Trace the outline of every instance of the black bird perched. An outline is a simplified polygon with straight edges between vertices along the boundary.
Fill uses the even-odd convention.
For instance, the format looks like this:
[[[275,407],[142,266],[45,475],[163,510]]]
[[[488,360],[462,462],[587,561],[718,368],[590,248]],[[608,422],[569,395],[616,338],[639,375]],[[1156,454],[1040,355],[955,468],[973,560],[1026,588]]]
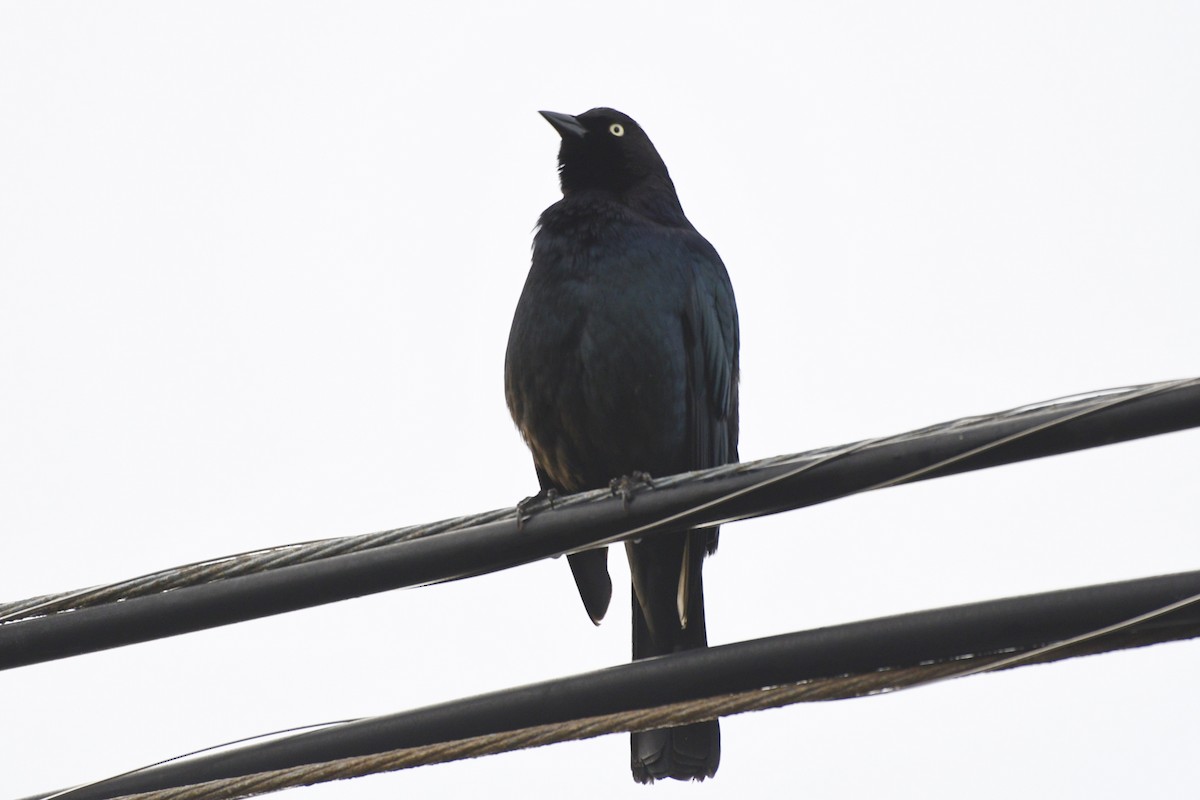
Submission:
[[[732,287],[720,256],[685,217],[667,168],[648,137],[633,119],[610,108],[596,108],[577,116],[541,111],[562,138],[558,160],[563,199],[542,212],[534,241],[531,268],[514,316],[505,363],[506,398],[511,414],[531,450],[542,491],[573,492],[609,486],[613,478],[643,473],[666,475],[738,461],[738,320]],[[716,549],[718,528],[653,534],[625,544],[633,581],[633,659],[707,646],[701,561]],[[633,778],[643,783],[664,777],[701,780],[716,773],[720,754],[718,722],[713,721],[631,735]],[[568,556],[586,612],[598,625],[612,596],[605,548]]]

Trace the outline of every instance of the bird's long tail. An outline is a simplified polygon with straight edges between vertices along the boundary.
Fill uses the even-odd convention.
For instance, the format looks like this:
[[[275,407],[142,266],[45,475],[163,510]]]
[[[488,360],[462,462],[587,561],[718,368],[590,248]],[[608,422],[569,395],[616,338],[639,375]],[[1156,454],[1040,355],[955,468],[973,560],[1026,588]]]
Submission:
[[[633,610],[633,659],[639,659],[707,646],[701,566],[710,532],[703,530],[676,534],[659,534],[627,546],[634,581]],[[660,779],[702,780],[715,774],[720,760],[720,734],[718,721],[714,720],[631,734],[631,766],[634,779],[642,784]]]

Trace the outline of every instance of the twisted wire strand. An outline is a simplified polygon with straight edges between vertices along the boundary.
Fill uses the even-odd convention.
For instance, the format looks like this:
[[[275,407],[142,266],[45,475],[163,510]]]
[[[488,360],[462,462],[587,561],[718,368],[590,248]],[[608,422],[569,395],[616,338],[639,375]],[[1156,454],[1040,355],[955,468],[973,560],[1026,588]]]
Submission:
[[[122,581],[0,604],[0,623],[104,604],[308,562],[440,533],[472,527],[516,516],[516,509],[498,509],[491,511],[360,535],[323,539],[259,549],[205,560],[153,572]]]
[[[531,727],[419,747],[405,748],[368,755],[351,757],[143,793],[122,796],[120,800],[233,800],[287,789],[542,746],[624,732],[652,730],[797,703],[851,698],[891,691],[924,681],[946,679],[963,666],[957,661],[867,674],[830,678],[765,688],[637,710]],[[52,800],[71,800],[69,791],[54,796]]]
[[[0,623],[114,602],[371,549],[400,542],[509,519],[551,507],[563,508],[610,498],[611,491],[602,489],[464,516],[367,534],[317,540],[250,551],[157,571],[123,581],[0,604]],[[890,444],[1010,418],[1035,411],[1059,408],[1065,414],[919,469],[911,471],[850,494],[892,486],[939,469],[979,453],[1043,430],[1135,399],[1200,383],[1200,377],[1096,391],[1022,406],[996,413],[966,417],[901,433],[848,444],[727,465],[655,479],[654,486],[664,488],[796,463],[796,468],[663,519],[639,527],[616,538],[665,526],[693,513],[784,480],[850,454]]]

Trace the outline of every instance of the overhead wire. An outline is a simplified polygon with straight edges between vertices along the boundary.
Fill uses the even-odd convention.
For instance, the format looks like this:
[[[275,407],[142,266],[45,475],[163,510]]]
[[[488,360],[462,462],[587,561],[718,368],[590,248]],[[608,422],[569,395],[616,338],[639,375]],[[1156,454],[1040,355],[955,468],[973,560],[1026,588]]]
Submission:
[[[538,502],[360,535],[328,538],[264,548],[194,562],[107,584],[0,603],[0,624],[68,610],[74,610],[198,585],[227,578],[253,574],[500,521],[517,519],[519,514],[606,500],[610,493],[601,489]],[[1057,418],[959,455],[955,461],[1070,420],[1143,397],[1200,384],[1200,377],[1084,393],[1026,405],[994,414],[967,417],[897,434],[873,438],[845,445],[739,463],[654,479],[653,487],[664,488],[796,462],[801,463],[794,471],[778,474],[689,510],[693,513],[789,478],[847,455],[887,443],[951,431],[992,420],[1082,402],[1091,403],[1062,418]],[[854,491],[863,492],[895,485],[951,463],[944,462]],[[665,526],[686,514],[681,512],[656,524]],[[1099,403],[1091,402],[1102,397],[1110,398]]]
[[[707,653],[683,653],[384,717],[374,718],[128,777],[124,780],[107,780],[58,795],[61,800],[98,800],[152,788],[147,800],[246,796],[289,787],[630,730],[644,730],[802,702],[861,697],[980,673],[1200,635],[1200,571],[937,609],[711,648]],[[337,751],[336,757],[313,757]]]
[[[411,536],[401,541],[284,566],[97,606],[0,624],[0,668],[8,668],[269,615],[390,589],[463,578],[645,534],[667,526],[703,526],[796,508],[886,486],[1200,425],[1200,379],[1187,379],[1127,388],[1059,404],[1040,404],[984,417],[973,417],[849,445],[654,480],[653,490],[638,494],[631,504],[598,491],[554,502],[555,514],[542,509],[518,521],[515,508],[486,513],[493,521],[466,526],[465,517],[362,537],[318,542],[316,548],[355,548],[373,536]],[[293,558],[294,552],[265,558]]]

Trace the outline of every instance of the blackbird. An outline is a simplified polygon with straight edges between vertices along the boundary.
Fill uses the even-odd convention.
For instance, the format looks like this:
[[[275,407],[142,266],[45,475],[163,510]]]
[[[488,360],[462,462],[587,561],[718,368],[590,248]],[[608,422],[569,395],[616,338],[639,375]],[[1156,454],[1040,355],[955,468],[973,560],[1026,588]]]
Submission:
[[[642,128],[631,117],[609,108],[596,108],[577,116],[541,111],[562,138],[558,161],[563,198],[542,212],[533,243],[532,264],[513,318],[505,364],[506,400],[513,419],[531,451],[542,492],[568,493],[610,486],[612,479],[674,474],[738,461],[739,323],[732,286],[718,252],[687,220],[664,162]],[[633,659],[639,659],[707,646],[701,562],[717,548],[718,528],[653,532],[626,545],[633,587]],[[702,780],[715,774],[720,758],[719,726],[716,720],[631,735],[631,760],[634,779],[644,783],[663,778]],[[583,605],[596,625],[606,612],[612,594],[605,547],[568,556]]]

